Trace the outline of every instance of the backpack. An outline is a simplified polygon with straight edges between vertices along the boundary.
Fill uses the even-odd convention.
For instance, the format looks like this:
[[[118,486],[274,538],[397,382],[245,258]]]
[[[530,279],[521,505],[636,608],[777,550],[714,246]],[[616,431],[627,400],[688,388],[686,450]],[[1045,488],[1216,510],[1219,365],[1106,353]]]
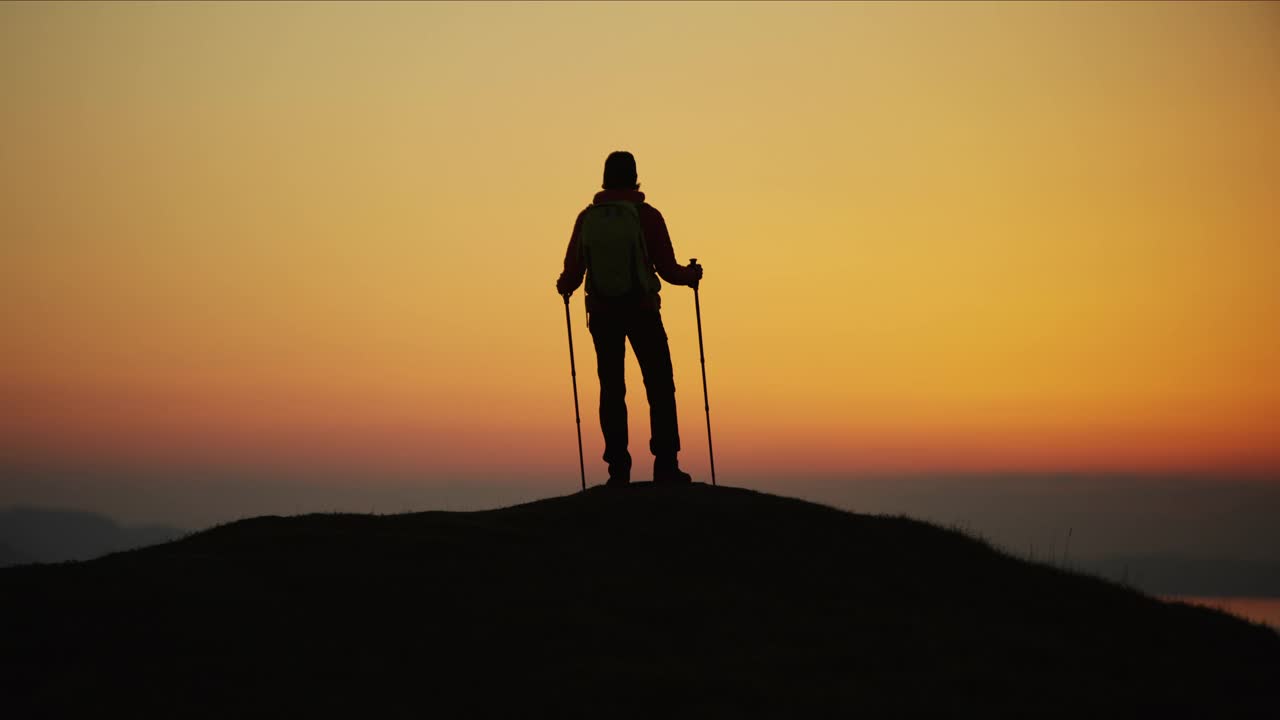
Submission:
[[[584,212],[580,230],[580,242],[587,270],[586,285],[589,294],[612,298],[641,293],[656,293],[661,286],[648,258],[637,204],[629,202],[607,202],[590,205]]]

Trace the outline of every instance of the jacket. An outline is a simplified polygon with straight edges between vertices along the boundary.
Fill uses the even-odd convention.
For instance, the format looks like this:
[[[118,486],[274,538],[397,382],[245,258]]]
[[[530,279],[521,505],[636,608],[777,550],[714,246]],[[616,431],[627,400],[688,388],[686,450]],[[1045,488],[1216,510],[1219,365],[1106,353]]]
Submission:
[[[658,209],[644,202],[645,194],[637,190],[604,190],[594,195],[593,204],[622,201],[637,203],[647,256],[649,261],[660,278],[673,285],[691,286],[697,279],[690,267],[678,264],[675,258],[673,247],[664,219]],[[563,270],[557,282],[557,290],[563,295],[573,292],[581,285],[587,269],[580,250],[580,234],[585,208],[576,218],[565,256]]]

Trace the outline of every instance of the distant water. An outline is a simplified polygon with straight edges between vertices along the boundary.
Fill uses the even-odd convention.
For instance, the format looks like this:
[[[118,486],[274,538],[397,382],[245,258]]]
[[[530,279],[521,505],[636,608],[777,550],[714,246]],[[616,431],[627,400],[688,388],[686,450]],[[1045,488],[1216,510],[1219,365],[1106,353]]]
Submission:
[[[1186,596],[1166,596],[1165,599],[1217,608],[1246,619],[1266,624],[1280,632],[1280,598],[1274,597],[1208,597]]]

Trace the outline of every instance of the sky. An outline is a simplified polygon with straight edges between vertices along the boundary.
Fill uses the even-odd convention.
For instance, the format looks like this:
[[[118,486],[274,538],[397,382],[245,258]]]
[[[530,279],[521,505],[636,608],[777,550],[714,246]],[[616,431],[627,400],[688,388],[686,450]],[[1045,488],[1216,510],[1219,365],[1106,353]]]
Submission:
[[[829,478],[1065,474],[1223,478],[1280,485],[1280,5],[1261,3],[996,3],[427,3],[0,4],[0,353],[0,504],[72,504],[142,521],[199,523],[282,508],[378,506],[385,510],[572,492],[578,484],[564,307],[553,288],[574,218],[599,187],[604,156],[619,148],[634,152],[647,199],[664,213],[679,259],[697,257],[706,270],[700,295],[718,478],[793,493]],[[674,358],[685,469],[706,481],[708,466],[692,292],[666,286],[662,308]],[[571,305],[589,480],[603,480],[593,356],[579,293]],[[632,448],[642,468],[648,419],[638,369],[630,359]]]

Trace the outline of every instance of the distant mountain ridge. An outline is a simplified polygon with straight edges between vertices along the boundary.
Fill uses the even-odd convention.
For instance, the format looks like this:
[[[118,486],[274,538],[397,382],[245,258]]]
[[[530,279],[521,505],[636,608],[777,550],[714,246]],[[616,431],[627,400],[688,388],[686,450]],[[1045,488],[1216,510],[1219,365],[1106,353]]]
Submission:
[[[1223,558],[1191,557],[1174,553],[1149,553],[1138,555],[1114,555],[1078,560],[1080,568],[1105,578],[1121,582],[1155,595],[1200,595],[1213,596],[1280,597],[1280,564]]]
[[[65,716],[123,708],[144,716],[349,715],[406,717],[429,715],[581,717],[808,717],[925,714],[1037,717],[1270,716],[1280,699],[1280,634],[1209,609],[1161,602],[1111,583],[1011,557],[965,535],[904,518],[852,514],[807,502],[727,487],[642,485],[615,490],[604,488],[492,511],[253,518],[225,525],[172,542],[77,564],[8,568],[0,577],[0,692],[17,709]]]
[[[24,564],[31,562],[28,558],[7,545],[0,542],[0,568],[12,565]]]
[[[31,562],[47,563],[91,559],[107,554],[170,541],[187,534],[184,530],[160,525],[126,527],[105,516],[90,512],[28,507],[12,507],[0,511],[0,567]]]

